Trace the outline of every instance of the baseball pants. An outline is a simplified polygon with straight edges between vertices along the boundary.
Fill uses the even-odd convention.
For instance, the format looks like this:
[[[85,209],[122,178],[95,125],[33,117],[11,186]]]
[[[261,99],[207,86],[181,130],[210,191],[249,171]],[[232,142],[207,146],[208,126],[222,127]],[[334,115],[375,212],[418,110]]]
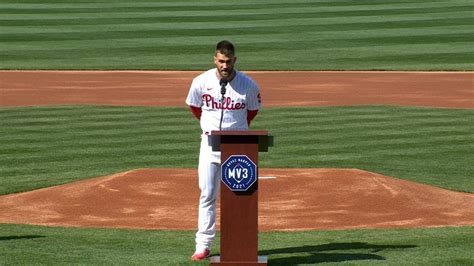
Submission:
[[[200,150],[198,171],[199,181],[199,187],[201,192],[199,201],[198,224],[198,230],[196,234],[196,251],[202,251],[205,249],[210,249],[216,233],[216,219],[217,199],[219,190],[221,173],[220,152],[213,152],[208,140],[208,136],[203,134],[201,138],[201,145]]]

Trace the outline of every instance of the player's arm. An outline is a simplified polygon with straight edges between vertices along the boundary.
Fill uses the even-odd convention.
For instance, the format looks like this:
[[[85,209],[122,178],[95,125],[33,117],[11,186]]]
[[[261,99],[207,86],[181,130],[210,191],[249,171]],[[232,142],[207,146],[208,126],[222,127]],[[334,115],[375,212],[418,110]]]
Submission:
[[[202,96],[201,89],[201,85],[194,79],[189,90],[188,96],[187,96],[186,100],[186,104],[189,106],[192,113],[198,120],[200,120],[202,112],[202,107],[201,109],[202,101],[201,103]]]
[[[202,112],[202,108],[200,107],[198,107],[190,105],[191,106],[189,106],[192,113],[198,120],[200,120]]]
[[[261,97],[258,86],[257,86],[253,92],[253,96],[249,102],[249,108],[252,108],[247,110],[247,120],[249,127],[251,123],[251,122],[256,116],[260,108],[261,104]]]
[[[248,110],[247,113],[247,120],[249,127],[251,122],[254,118],[255,118],[259,110],[258,109],[256,110]]]

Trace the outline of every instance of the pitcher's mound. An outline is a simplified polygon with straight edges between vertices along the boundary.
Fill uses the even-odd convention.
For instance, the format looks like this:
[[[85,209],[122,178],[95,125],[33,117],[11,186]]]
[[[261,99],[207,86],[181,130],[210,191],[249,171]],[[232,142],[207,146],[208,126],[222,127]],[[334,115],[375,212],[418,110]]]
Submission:
[[[455,192],[380,175],[356,169],[260,169],[259,201],[259,222],[260,230],[299,230],[364,228],[474,225],[474,195]],[[142,169],[23,193],[0,196],[0,223],[32,224],[54,226],[142,228],[146,229],[195,230],[197,224],[198,188],[197,171],[193,169]]]

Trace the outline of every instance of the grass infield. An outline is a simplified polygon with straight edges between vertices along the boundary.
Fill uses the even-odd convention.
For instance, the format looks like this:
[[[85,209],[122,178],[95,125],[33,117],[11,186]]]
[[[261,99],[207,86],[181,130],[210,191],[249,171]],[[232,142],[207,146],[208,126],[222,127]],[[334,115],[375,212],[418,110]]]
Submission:
[[[245,70],[474,70],[474,30],[472,16],[474,9],[474,2],[462,0],[440,1],[379,1],[367,0],[347,1],[309,0],[287,1],[283,0],[209,1],[162,1],[148,0],[134,1],[124,0],[92,1],[50,0],[46,1],[28,0],[2,0],[0,10],[0,69],[128,69],[177,70],[202,70],[212,65],[212,56],[214,44],[223,39],[228,39],[236,43],[239,60],[239,67]]]
[[[474,227],[445,227],[447,228],[417,229],[324,231],[266,233],[259,233],[259,255],[268,256],[270,265],[303,265],[325,263],[331,265],[337,265],[343,263],[362,265],[473,265],[474,257],[471,251],[474,249]],[[194,232],[172,231],[153,231],[110,229],[92,229],[54,228],[18,225],[0,225],[0,254],[2,254],[2,264],[60,264],[115,265],[208,265],[209,261],[191,262],[190,257],[194,247]],[[211,255],[219,255],[219,241],[217,240]]]
[[[260,168],[356,168],[460,191],[474,192],[474,185],[472,181],[474,154],[473,120],[474,110],[378,106],[290,108],[267,108],[262,110],[252,125],[252,129],[265,129],[275,136],[275,144],[270,153],[261,153]],[[28,107],[0,109],[0,119],[2,123],[0,130],[0,194],[22,191],[140,168],[197,168],[200,132],[199,124],[186,108],[141,107],[71,106],[55,107]]]

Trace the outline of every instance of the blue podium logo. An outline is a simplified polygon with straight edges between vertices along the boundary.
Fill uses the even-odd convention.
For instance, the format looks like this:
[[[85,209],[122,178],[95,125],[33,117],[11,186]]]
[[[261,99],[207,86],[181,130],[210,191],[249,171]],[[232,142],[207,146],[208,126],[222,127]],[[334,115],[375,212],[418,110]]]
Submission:
[[[257,168],[255,163],[250,160],[247,156],[243,155],[232,155],[223,163],[221,167],[222,175],[221,179],[223,183],[227,185],[231,191],[247,191],[257,180]]]

